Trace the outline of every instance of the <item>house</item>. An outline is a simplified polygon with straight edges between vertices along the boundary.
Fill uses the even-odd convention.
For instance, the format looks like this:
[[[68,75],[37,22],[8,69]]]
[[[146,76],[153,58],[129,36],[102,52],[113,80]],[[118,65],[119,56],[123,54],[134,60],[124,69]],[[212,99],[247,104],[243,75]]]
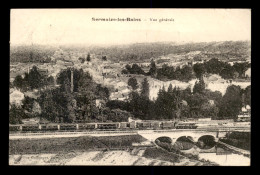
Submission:
[[[66,61],[65,63],[65,60],[63,64],[66,66],[73,66],[75,64],[72,62],[68,62]]]
[[[34,117],[36,118],[23,119],[22,122],[24,124],[28,124],[26,125],[30,124],[28,125],[39,124],[40,122],[40,118],[38,117]]]
[[[11,93],[10,94],[10,103],[12,104],[21,105],[22,103],[23,98],[24,100],[24,94],[20,91],[16,89]]]
[[[149,62],[143,62],[142,64],[141,62],[141,67],[149,67],[151,63]]]
[[[251,78],[251,68],[248,68],[245,72],[245,77],[250,78]]]
[[[110,100],[118,100],[123,101],[127,99],[128,98],[128,94],[124,94],[116,92],[115,93],[111,93],[110,98],[109,96]]]
[[[148,73],[150,69],[150,67],[144,67],[142,68],[145,73]]]
[[[238,116],[237,117],[237,121],[245,122],[249,122],[251,118],[251,109],[249,105],[245,106],[247,107],[242,107],[242,108]]]
[[[203,77],[204,83],[205,81],[206,86],[210,83],[216,84],[217,83],[225,83],[225,80],[220,77],[219,75],[215,74],[204,74]]]
[[[38,72],[42,75],[48,75],[48,69],[38,69]]]
[[[105,103],[105,101],[101,99],[96,99],[96,107],[100,107],[99,108],[103,106]]]
[[[107,75],[115,72],[114,69],[110,68],[107,68],[102,70],[102,75]]]
[[[56,63],[57,65],[68,66],[72,66],[75,64],[72,62],[65,61],[59,60],[58,59]]]
[[[214,105],[215,101],[214,103],[214,100],[208,100],[208,102],[211,106]]]
[[[119,91],[123,91],[129,88],[126,87],[128,86],[117,86],[116,90],[117,89]]]

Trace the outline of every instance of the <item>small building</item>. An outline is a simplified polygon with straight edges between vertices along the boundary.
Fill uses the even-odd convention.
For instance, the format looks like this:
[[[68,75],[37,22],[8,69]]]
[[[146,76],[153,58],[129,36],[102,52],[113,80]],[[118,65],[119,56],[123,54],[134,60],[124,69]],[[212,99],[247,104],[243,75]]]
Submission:
[[[11,93],[10,94],[10,103],[12,104],[21,105],[22,103],[23,98],[24,100],[24,94],[20,91],[16,89]]]
[[[64,62],[63,64],[66,66],[73,66],[75,64],[72,62]]]
[[[48,69],[38,69],[38,72],[42,75],[48,75]]]
[[[105,104],[105,101],[101,99],[96,99],[95,103],[96,101],[96,107],[100,107],[98,108],[103,107],[101,106]]]
[[[208,102],[211,106],[214,105],[214,100],[209,100]]]
[[[251,109],[249,105],[245,106],[247,107],[242,107],[241,111],[237,117],[237,121],[240,122],[249,122],[251,118],[251,113],[250,115]]]
[[[128,97],[123,94],[117,92],[115,93],[111,93],[110,98],[109,96],[110,100],[118,100],[123,101],[127,99],[127,98]]]
[[[35,124],[39,124],[40,122],[40,118],[38,117],[33,118],[23,119],[22,122],[24,124],[31,125]]]
[[[246,72],[245,73],[245,77],[247,78],[251,78],[251,68],[248,68]]]

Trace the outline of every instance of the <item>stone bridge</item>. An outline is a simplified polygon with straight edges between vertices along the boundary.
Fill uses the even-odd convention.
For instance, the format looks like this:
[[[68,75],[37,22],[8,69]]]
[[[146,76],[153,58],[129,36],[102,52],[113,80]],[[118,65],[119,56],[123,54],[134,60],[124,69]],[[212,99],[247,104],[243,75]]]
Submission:
[[[172,143],[176,142],[177,139],[184,136],[189,137],[195,142],[198,142],[199,138],[200,138],[203,136],[213,136],[216,142],[218,142],[218,138],[225,137],[226,133],[235,131],[250,132],[250,130],[248,129],[239,130],[235,129],[207,129],[178,129],[174,130],[142,130],[138,131],[138,134],[142,136],[148,140],[154,142],[157,138],[162,137],[168,137],[172,139]]]

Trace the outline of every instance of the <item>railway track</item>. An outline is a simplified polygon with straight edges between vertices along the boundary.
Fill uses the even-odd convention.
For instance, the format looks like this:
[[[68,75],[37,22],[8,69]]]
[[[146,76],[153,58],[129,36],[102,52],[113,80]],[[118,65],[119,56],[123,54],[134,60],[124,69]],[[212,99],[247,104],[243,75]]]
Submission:
[[[53,131],[11,131],[10,130],[9,135],[16,135],[14,134],[25,135],[29,134],[36,135],[42,135],[50,134],[55,135],[72,134],[84,133],[85,134],[93,134],[112,133],[121,133],[138,132],[153,132],[157,133],[168,132],[173,132],[192,131],[218,131],[222,132],[231,131],[229,132],[236,131],[241,131],[250,132],[250,128],[248,127],[204,127],[206,128],[188,129],[156,129],[158,130],[150,129],[141,129],[121,130],[90,130],[92,131],[86,130],[73,130]]]

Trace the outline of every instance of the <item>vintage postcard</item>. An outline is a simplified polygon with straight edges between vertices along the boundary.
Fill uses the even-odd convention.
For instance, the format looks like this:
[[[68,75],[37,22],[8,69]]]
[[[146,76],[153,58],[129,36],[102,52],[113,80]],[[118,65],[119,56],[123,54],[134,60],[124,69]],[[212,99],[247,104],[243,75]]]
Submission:
[[[10,34],[9,149],[9,166],[28,165],[45,165],[66,166],[76,165],[91,166],[95,165],[158,166],[250,166],[251,102],[251,9],[11,9]]]

